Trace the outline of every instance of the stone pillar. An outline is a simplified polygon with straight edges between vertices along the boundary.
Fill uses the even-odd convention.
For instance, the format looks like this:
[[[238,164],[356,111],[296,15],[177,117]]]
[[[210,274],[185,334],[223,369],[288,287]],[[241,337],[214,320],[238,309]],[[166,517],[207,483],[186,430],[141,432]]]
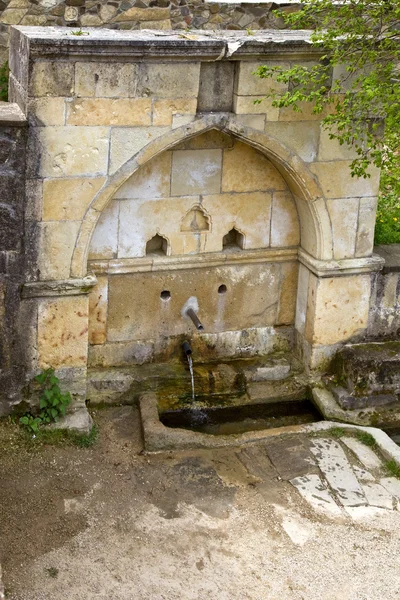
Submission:
[[[383,261],[379,256],[338,261],[322,261],[313,258],[301,249],[299,255],[300,263],[296,315],[296,326],[297,344],[308,370],[324,370],[332,356],[343,343],[350,340],[354,342],[362,338],[367,329],[368,323],[372,275],[383,267]]]
[[[26,283],[22,293],[24,300],[34,305],[37,316],[37,337],[35,346],[36,352],[32,355],[31,370],[32,375],[50,367],[55,369],[56,376],[60,379],[61,387],[72,394],[73,402],[67,415],[60,423],[62,427],[74,429],[83,432],[90,430],[91,420],[85,406],[87,370],[88,340],[89,292],[96,283],[96,278],[89,276],[82,279],[72,279],[60,281]]]

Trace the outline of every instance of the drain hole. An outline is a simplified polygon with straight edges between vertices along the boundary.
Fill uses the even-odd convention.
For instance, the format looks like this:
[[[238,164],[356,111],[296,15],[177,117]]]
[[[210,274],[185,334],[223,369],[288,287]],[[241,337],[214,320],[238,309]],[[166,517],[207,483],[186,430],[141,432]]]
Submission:
[[[218,294],[225,294],[227,291],[227,286],[223,284],[219,286],[218,290]]]
[[[170,291],[166,290],[163,290],[160,295],[160,298],[165,301],[169,300],[171,298],[171,294]]]

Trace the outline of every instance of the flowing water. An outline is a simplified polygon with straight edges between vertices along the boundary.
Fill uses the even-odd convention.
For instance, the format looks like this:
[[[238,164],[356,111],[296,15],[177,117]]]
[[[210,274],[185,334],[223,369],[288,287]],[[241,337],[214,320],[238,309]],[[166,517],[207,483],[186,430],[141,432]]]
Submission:
[[[195,395],[194,378],[193,363],[191,355],[188,354],[187,356],[191,378],[192,394],[192,400],[195,401]]]

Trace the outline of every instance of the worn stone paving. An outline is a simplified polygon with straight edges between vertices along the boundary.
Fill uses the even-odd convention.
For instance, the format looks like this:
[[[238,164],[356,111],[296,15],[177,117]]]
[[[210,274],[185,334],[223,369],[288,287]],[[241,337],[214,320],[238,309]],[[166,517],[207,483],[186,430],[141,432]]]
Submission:
[[[100,431],[99,440],[92,448],[50,447],[25,451],[0,423],[0,442],[6,440],[7,451],[0,455],[0,554],[7,600],[219,600],[388,600],[397,600],[400,587],[400,481],[386,474],[383,458],[350,434],[337,440],[327,430],[314,436],[302,434],[275,437],[246,446],[144,454],[137,409],[118,407],[100,411],[94,416]]]

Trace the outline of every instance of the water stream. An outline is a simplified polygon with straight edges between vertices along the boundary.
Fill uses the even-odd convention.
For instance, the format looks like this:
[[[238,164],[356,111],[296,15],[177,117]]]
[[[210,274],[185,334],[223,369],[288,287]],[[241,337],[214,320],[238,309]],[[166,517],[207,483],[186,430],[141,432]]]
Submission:
[[[192,395],[192,399],[194,402],[195,398],[195,395],[194,378],[193,363],[191,355],[188,354],[187,356],[189,367],[191,377]]]

